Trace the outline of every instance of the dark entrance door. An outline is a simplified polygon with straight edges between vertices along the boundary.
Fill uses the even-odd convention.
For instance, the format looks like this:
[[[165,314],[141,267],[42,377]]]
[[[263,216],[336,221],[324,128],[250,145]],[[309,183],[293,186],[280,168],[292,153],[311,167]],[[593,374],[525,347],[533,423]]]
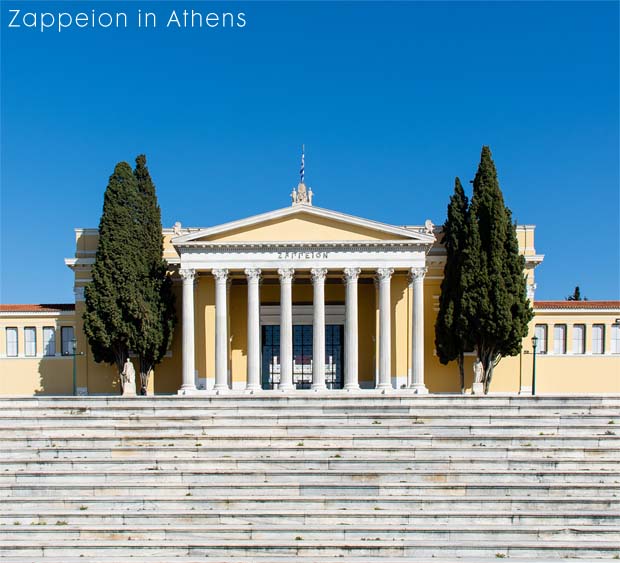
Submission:
[[[293,382],[298,389],[310,389],[312,382],[313,330],[312,325],[293,325]],[[326,386],[331,389],[341,389],[343,385],[343,325],[325,325],[325,360]],[[264,325],[262,329],[262,389],[273,389],[280,382],[280,327],[276,325]]]

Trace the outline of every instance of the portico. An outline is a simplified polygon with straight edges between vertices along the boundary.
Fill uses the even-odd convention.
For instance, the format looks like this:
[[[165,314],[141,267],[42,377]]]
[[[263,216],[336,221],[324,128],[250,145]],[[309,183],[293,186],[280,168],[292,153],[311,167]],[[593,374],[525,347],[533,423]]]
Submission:
[[[385,392],[395,387],[393,353],[399,347],[410,346],[409,369],[400,385],[419,393],[427,392],[424,382],[424,282],[427,254],[435,240],[431,227],[413,229],[388,225],[312,206],[309,200],[297,201],[292,206],[246,219],[178,236],[171,241],[180,258],[179,274],[182,280],[182,383],[179,394],[197,394],[196,375],[196,280],[201,278],[214,286],[214,332],[204,336],[213,340],[214,374],[206,373],[207,390],[222,394],[233,388],[240,390],[240,383],[231,372],[230,343],[236,339],[242,341],[241,354],[245,359],[243,389],[257,394],[267,388],[287,392],[302,388],[317,392],[334,390],[357,391],[361,386]],[[364,357],[375,365],[373,381],[360,382],[360,339],[368,329],[372,331],[377,353],[363,349]],[[395,302],[402,309],[401,294],[410,300],[408,323],[394,321]],[[364,320],[360,322],[360,283],[364,289]],[[392,294],[395,275],[398,279],[398,294]],[[268,333],[278,341],[266,344]],[[245,334],[239,335],[239,325],[245,325]],[[301,183],[296,195],[306,191]],[[235,323],[235,316],[245,319]],[[231,301],[231,284],[235,290]]]

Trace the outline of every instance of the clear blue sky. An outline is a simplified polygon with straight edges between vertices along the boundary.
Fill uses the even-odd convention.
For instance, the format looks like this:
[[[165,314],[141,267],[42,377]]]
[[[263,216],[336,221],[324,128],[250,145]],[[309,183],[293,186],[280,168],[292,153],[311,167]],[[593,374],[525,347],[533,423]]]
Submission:
[[[187,226],[208,226],[289,205],[289,192],[298,179],[300,144],[306,143],[306,180],[314,189],[317,205],[395,224],[442,223],[456,174],[466,186],[474,175],[483,143],[491,146],[507,204],[519,223],[537,224],[536,247],[547,258],[537,271],[538,299],[564,298],[578,284],[589,299],[620,298],[618,3],[536,2],[460,3],[307,3],[107,2],[2,0],[1,303],[73,301],[71,272],[62,261],[74,253],[73,227],[97,227],[104,190],[115,163],[145,152],[157,187],[164,227],[180,221]],[[156,10],[162,22],[173,7],[246,13],[247,26],[243,29],[69,30],[59,33],[6,28],[8,10],[122,10],[132,15],[138,8]]]

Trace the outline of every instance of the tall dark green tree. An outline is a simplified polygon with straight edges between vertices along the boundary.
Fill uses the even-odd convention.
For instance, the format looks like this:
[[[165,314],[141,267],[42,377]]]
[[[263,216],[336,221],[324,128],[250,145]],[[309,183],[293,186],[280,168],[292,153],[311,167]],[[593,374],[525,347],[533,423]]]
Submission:
[[[462,305],[464,287],[463,278],[463,254],[467,240],[467,228],[468,200],[458,176],[455,180],[454,192],[450,199],[447,211],[447,218],[443,228],[443,237],[442,241],[446,250],[446,260],[441,288],[439,310],[435,326],[435,345],[440,362],[445,365],[452,361],[456,360],[459,368],[461,392],[465,389],[464,376],[464,353],[471,349],[467,317],[464,313]]]
[[[465,273],[463,301],[463,308],[468,320],[472,342],[484,368],[484,388],[487,393],[492,379],[493,370],[502,357],[516,355],[520,352],[523,338],[527,335],[529,322],[534,315],[526,294],[525,261],[519,251],[515,228],[510,210],[505,205],[489,147],[483,146],[480,163],[473,184],[473,195],[468,216],[468,236],[463,258],[463,269]]]
[[[156,191],[146,164],[146,157],[141,155],[136,158],[136,166],[134,172],[138,194],[139,210],[136,216],[138,232],[136,236],[141,249],[139,265],[141,281],[140,288],[140,314],[137,320],[136,328],[132,342],[132,349],[139,357],[139,366],[142,394],[146,394],[149,376],[154,366],[162,360],[170,346],[176,320],[174,298],[171,279],[167,272],[167,265],[163,257],[163,244],[161,214],[156,195]]]
[[[88,284],[85,290],[86,311],[84,315],[84,330],[96,361],[115,364],[120,374],[134,340],[135,328],[135,316],[139,309],[137,290],[138,274],[135,266],[140,257],[135,244],[135,216],[139,203],[136,180],[129,164],[122,162],[117,164],[109,180],[104,196],[103,210],[99,226],[99,238],[94,265],[92,271],[92,282]]]
[[[571,301],[581,301],[585,299],[581,296],[580,287],[576,286],[572,294],[568,296],[567,296],[566,300]]]

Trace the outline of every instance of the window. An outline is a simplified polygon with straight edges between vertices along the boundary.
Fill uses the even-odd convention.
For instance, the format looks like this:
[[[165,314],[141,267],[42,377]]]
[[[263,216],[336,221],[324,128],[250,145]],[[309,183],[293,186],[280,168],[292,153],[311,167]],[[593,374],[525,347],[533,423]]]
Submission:
[[[547,354],[547,330],[548,328],[546,324],[536,324],[535,327],[535,335],[537,338],[537,353],[542,354]]]
[[[553,350],[554,354],[566,354],[566,324],[555,324],[554,327],[554,348]]]
[[[18,357],[18,333],[16,327],[6,327],[6,353],[7,357]]]
[[[46,356],[55,356],[56,352],[56,344],[55,327],[43,327],[43,354]]]
[[[36,327],[24,327],[24,350],[25,356],[31,357],[36,356]]]
[[[620,354],[620,324],[613,324],[611,328],[611,354]]]
[[[74,331],[73,327],[69,326],[62,326],[61,329],[61,348],[63,356],[73,355],[72,341],[74,338]]]
[[[585,324],[574,324],[573,327],[573,343],[572,350],[573,354],[585,354]]]
[[[595,324],[592,328],[592,354],[604,354],[604,325],[600,324]]]

